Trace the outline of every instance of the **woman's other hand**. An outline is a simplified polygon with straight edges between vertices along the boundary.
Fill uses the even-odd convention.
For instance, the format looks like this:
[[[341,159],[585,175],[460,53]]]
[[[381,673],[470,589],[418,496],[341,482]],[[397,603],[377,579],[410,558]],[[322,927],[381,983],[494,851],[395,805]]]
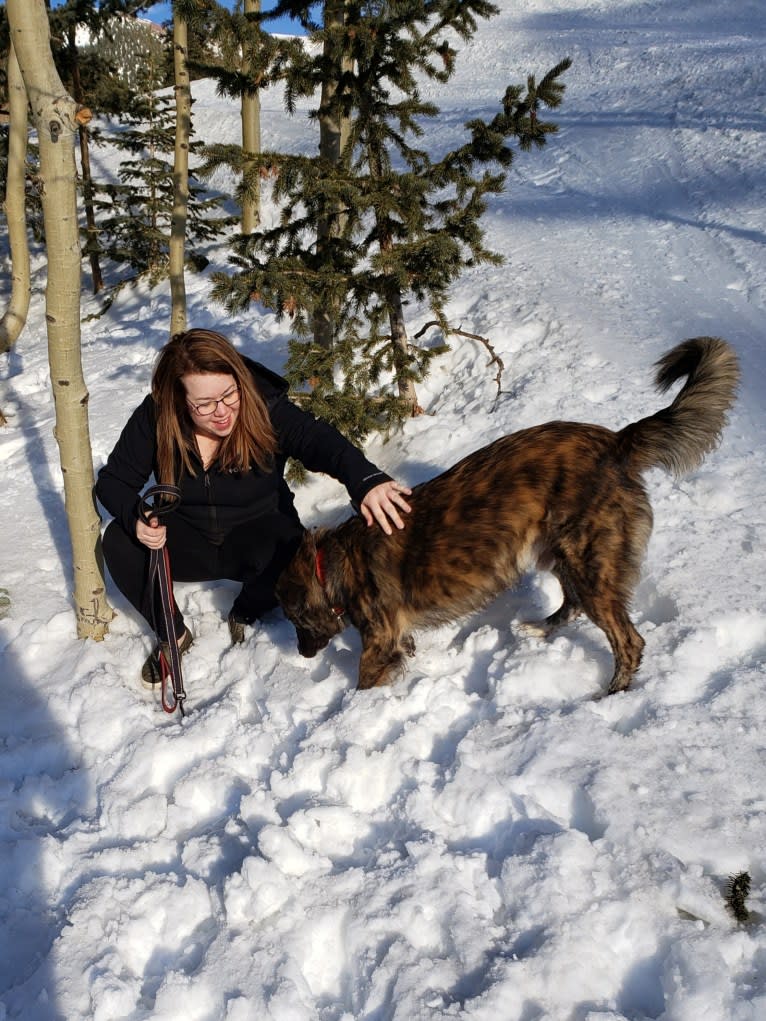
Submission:
[[[376,522],[387,535],[392,534],[392,522],[399,530],[405,526],[399,511],[409,513],[412,509],[405,499],[413,491],[395,481],[387,481],[372,488],[362,500],[360,508],[362,515],[368,526],[372,526]]]

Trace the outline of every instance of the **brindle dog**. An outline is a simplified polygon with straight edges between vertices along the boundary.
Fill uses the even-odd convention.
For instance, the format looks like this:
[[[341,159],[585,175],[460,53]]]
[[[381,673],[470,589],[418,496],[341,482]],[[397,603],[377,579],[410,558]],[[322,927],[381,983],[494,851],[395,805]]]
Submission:
[[[616,662],[608,693],[626,690],[640,663],[644,643],[627,613],[652,527],[652,513],[641,475],[656,466],[678,475],[696,468],[716,445],[736,394],[739,375],[737,356],[724,340],[703,337],[681,343],[657,362],[656,385],[663,392],[685,375],[686,382],[670,406],[614,432],[600,426],[558,421],[526,429],[500,439],[468,456],[438,477],[414,487],[404,528],[389,536],[355,517],[335,528],[306,533],[297,554],[278,582],[277,595],[285,613],[296,627],[300,654],[311,658],[350,622],[360,631],[362,642],[358,687],[368,688],[389,682],[414,650],[412,630],[446,623],[480,608],[534,566],[551,570],[562,586],[563,605],[537,626],[544,634],[584,612],[607,636]]]

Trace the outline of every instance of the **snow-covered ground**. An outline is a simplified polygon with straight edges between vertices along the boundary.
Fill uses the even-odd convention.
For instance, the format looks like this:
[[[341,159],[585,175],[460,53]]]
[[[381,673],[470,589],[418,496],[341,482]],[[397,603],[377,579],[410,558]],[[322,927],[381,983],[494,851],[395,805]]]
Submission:
[[[69,596],[71,566],[48,378],[40,267],[28,329],[1,368],[2,554],[0,581],[12,603],[0,626],[0,1017],[40,1021],[144,1021],[438,1021],[753,1021],[766,1016],[766,754],[764,539],[766,347],[766,8],[761,0],[501,0],[503,10],[465,47],[428,144],[448,146],[469,117],[488,114],[507,84],[572,56],[560,133],[542,154],[521,155],[487,219],[490,244],[507,256],[506,265],[469,271],[453,290],[452,323],[488,338],[505,363],[500,397],[483,345],[457,336],[419,393],[426,412],[390,442],[370,441],[369,455],[398,478],[415,484],[502,433],[557,417],[620,426],[665,403],[651,389],[652,362],[682,338],[703,334],[727,337],[741,356],[744,385],[721,446],[697,472],[678,483],[657,471],[648,479],[657,520],[633,614],[647,642],[643,666],[630,692],[598,701],[611,673],[611,657],[602,634],[585,620],[547,642],[520,633],[517,621],[556,606],[557,584],[535,575],[474,618],[421,635],[407,678],[386,690],[354,691],[359,639],[349,630],[313,662],[298,657],[291,626],[276,612],[232,650],[224,619],[235,587],[229,584],[176,587],[198,639],[184,662],[190,715],[167,717],[137,681],[151,639],[113,591],[117,616],[104,643],[77,641]],[[106,316],[83,326],[83,364],[91,396],[91,437],[97,468],[148,386],[152,359],[168,334],[167,289],[124,291]],[[188,279],[191,324],[222,327],[251,355],[280,370],[290,329],[257,307],[227,322],[202,277]],[[347,513],[346,494],[330,479],[314,478],[297,497],[306,524],[339,522]],[[194,115],[200,138],[235,140],[239,116],[200,83]],[[314,146],[302,115],[291,122],[268,94],[263,101],[267,144]],[[751,921],[738,925],[724,903],[728,877],[742,870],[752,876]],[[412,309],[413,333],[427,310]]]

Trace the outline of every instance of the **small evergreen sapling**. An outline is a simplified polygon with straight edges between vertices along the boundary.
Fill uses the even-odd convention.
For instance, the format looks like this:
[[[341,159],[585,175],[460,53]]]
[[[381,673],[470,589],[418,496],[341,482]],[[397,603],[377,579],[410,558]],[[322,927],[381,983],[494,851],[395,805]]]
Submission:
[[[112,145],[127,154],[118,167],[118,182],[99,186],[99,239],[102,250],[113,261],[130,267],[130,278],[147,277],[152,284],[168,275],[170,228],[174,205],[173,160],[175,141],[175,104],[172,94],[155,91],[158,70],[149,65],[130,114],[109,139]],[[198,269],[206,264],[204,256],[194,248],[218,237],[236,218],[222,214],[220,197],[205,194],[205,188],[196,182],[192,172],[189,182],[189,200],[186,233],[188,248],[187,262]],[[190,154],[197,154],[202,145],[194,140],[190,145]]]

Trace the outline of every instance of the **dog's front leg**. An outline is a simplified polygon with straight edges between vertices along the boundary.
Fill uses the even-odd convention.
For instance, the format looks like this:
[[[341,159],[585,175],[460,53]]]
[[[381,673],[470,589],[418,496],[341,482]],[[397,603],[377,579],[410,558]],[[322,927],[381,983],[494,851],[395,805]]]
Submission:
[[[403,669],[403,653],[397,642],[389,638],[382,637],[378,634],[362,632],[363,647],[360,660],[358,684],[358,689],[367,689],[388,684],[394,680],[395,674]]]

